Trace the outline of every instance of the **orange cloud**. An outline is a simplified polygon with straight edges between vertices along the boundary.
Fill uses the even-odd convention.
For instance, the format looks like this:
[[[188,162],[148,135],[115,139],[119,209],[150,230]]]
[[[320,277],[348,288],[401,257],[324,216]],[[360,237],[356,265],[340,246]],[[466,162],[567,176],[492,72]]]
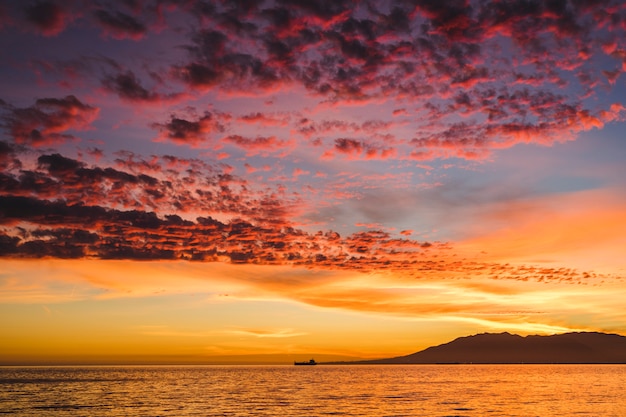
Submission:
[[[515,329],[526,333],[591,329],[623,331],[624,314],[620,307],[622,301],[619,295],[624,283],[614,281],[598,286],[584,288],[568,283],[532,283],[520,281],[494,281],[490,278],[474,275],[470,281],[465,273],[459,274],[457,279],[451,279],[447,271],[417,280],[401,274],[385,272],[366,274],[348,271],[317,271],[286,266],[265,266],[170,262],[147,262],[76,260],[53,260],[35,266],[31,261],[5,261],[5,278],[0,286],[0,299],[4,303],[47,303],[52,305],[72,301],[162,297],[199,295],[210,305],[244,305],[248,302],[262,303],[280,301],[310,306],[325,311],[329,309],[418,320],[451,321],[473,323],[487,329]],[[300,337],[306,333],[293,328],[229,327],[224,332],[264,339]],[[31,278],[11,279],[26,276]]]

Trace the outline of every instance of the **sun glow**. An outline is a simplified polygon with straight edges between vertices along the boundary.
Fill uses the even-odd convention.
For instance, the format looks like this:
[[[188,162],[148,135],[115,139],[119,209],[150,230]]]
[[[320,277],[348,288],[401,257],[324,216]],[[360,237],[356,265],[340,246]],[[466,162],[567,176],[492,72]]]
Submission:
[[[0,6],[0,329],[0,363],[136,363],[291,362],[291,356],[316,353],[326,358],[369,357],[404,354],[466,334],[503,330],[527,334],[587,330],[625,333],[626,317],[620,296],[626,287],[626,148],[624,144],[626,47],[626,9],[621,2],[527,2],[522,6],[500,1],[415,2],[347,1],[169,2],[50,2],[9,2]]]

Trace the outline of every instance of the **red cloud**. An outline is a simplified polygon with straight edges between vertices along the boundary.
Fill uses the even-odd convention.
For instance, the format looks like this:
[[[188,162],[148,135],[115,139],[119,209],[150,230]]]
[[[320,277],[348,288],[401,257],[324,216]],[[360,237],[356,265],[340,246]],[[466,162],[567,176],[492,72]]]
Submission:
[[[315,122],[305,117],[296,122],[264,112],[254,112],[240,117],[241,122],[280,127],[293,123],[296,132],[319,143],[332,144],[321,152],[326,159],[341,152],[353,158],[482,158],[522,136],[496,136],[513,126],[527,125],[524,141],[548,144],[564,138],[556,133],[564,126],[569,136],[602,123],[601,113],[606,110],[581,101],[582,94],[568,92],[562,88],[569,84],[573,92],[577,86],[586,90],[603,80],[615,81],[620,73],[613,67],[590,68],[585,63],[603,53],[623,61],[617,40],[623,36],[623,28],[615,23],[625,11],[614,0],[592,5],[579,2],[544,2],[537,0],[490,1],[473,4],[463,1],[450,0],[441,2],[397,3],[390,11],[371,3],[357,15],[352,7],[342,3],[327,5],[323,14],[307,3],[283,2],[260,9],[251,6],[248,13],[219,3],[202,9],[202,18],[210,29],[196,30],[187,46],[188,58],[172,67],[172,74],[193,89],[218,90],[223,94],[259,95],[285,85],[304,88],[309,94],[335,106],[390,101],[415,103],[415,114],[405,108],[394,111],[393,116],[406,115],[402,120],[420,135],[417,139],[432,139],[427,146],[438,150],[422,150],[381,144],[381,135],[396,126],[386,122],[380,125],[342,121]],[[568,112],[567,108],[575,109],[576,122],[555,120]],[[332,143],[338,131],[343,138],[358,137],[358,144],[343,141]],[[465,123],[464,136],[457,135],[459,122]],[[510,53],[502,54],[495,52],[509,47]]]
[[[332,231],[311,233],[296,229],[290,219],[295,208],[270,192],[254,193],[242,180],[193,160],[177,161],[171,158],[155,158],[154,165],[155,176],[136,174],[108,167],[94,166],[57,154],[39,156],[36,171],[20,171],[17,166],[1,174],[0,213],[0,257],[190,260],[194,261],[291,265],[320,269],[344,269],[354,271],[393,271],[418,278],[433,276],[460,277],[478,273],[498,279],[580,282],[599,275],[592,272],[560,268],[541,268],[465,260],[454,255],[447,244],[393,237],[388,231],[370,230],[343,237]],[[26,151],[11,146],[1,146],[0,152],[19,159]],[[178,170],[158,173],[159,160],[164,165],[182,163]],[[193,220],[183,218],[170,212],[189,213],[201,213]],[[221,221],[209,216],[211,212],[221,217],[230,213],[231,221]],[[128,167],[143,166],[145,161],[128,161]],[[185,174],[197,169],[192,175],[193,187],[187,187],[189,180]]]
[[[99,109],[90,105],[83,103],[74,96],[70,95],[60,99],[54,98],[48,98],[38,99],[33,106],[25,108],[15,108],[5,105],[5,113],[2,117],[2,125],[16,142],[38,146],[62,143],[76,138],[67,131],[76,130],[84,130],[89,128],[91,123],[98,117]]]

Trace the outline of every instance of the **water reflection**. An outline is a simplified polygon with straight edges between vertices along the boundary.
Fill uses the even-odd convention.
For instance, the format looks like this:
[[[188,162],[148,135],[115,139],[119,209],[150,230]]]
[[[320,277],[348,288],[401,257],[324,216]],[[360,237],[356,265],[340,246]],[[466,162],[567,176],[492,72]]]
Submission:
[[[0,368],[0,409],[4,414],[24,416],[50,415],[61,416],[148,416],[161,415],[184,416],[314,416],[332,415],[355,416],[485,416],[569,416],[573,414],[585,416],[621,416],[626,408],[626,395],[622,392],[626,382],[626,365],[449,365],[320,366],[315,367],[265,366],[131,367],[44,368]]]

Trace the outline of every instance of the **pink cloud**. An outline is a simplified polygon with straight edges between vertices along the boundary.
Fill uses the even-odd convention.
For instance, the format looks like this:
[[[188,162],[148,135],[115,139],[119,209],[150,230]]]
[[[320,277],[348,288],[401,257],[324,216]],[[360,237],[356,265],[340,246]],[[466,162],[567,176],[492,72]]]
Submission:
[[[233,144],[245,150],[248,156],[280,152],[284,153],[294,146],[293,140],[281,140],[274,136],[270,136],[266,137],[260,136],[253,138],[246,137],[238,135],[231,135],[222,139],[222,142]]]
[[[289,121],[289,117],[285,115],[263,114],[265,113],[257,112],[244,115],[238,118],[239,121],[246,123],[254,124],[258,124],[264,126],[275,126],[286,127]]]
[[[298,177],[302,176],[306,176],[310,175],[310,171],[304,170],[300,168],[297,168],[293,170],[293,178],[297,180]]]

